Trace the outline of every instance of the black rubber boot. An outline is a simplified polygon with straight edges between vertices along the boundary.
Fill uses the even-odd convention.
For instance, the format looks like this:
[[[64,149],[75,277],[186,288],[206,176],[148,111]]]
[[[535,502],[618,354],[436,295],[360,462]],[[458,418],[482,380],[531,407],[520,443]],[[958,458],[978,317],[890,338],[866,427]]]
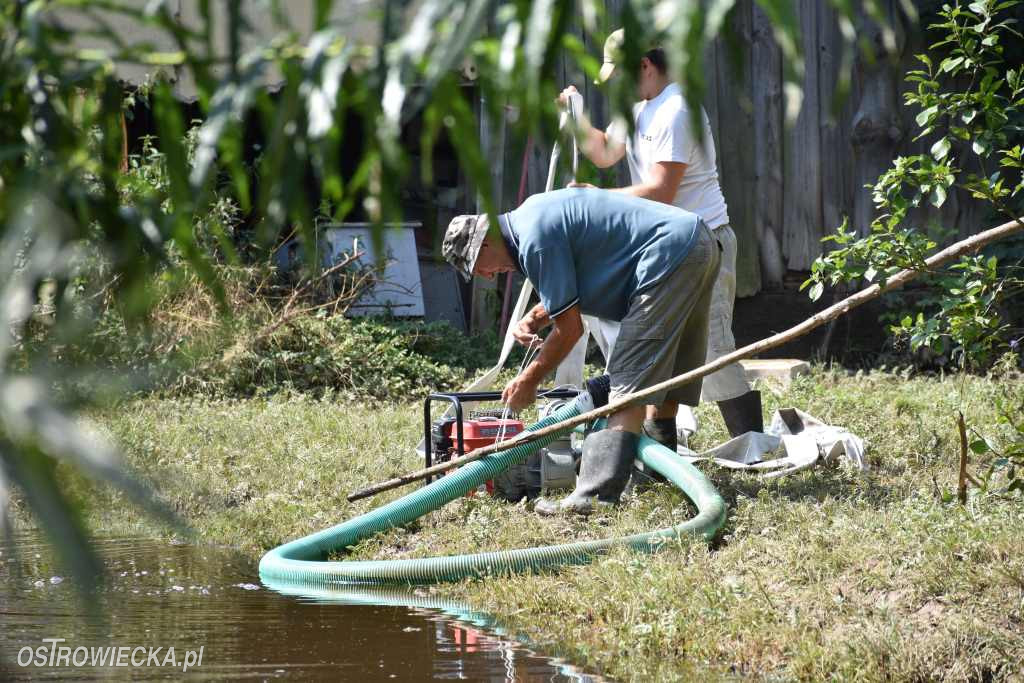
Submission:
[[[643,424],[643,433],[648,437],[660,443],[675,453],[678,443],[677,427],[675,418],[655,418],[645,420]],[[635,463],[633,474],[633,485],[640,490],[649,489],[654,483],[662,483],[667,480],[661,475],[653,470],[647,470],[640,461]]]
[[[617,503],[629,480],[637,450],[637,435],[631,433],[606,429],[587,436],[584,442],[580,473],[574,491],[559,503],[546,499],[539,500],[534,508],[539,514],[550,515],[569,512],[588,515],[592,510],[594,497],[599,503],[612,504]]]
[[[643,424],[643,431],[646,436],[660,443],[675,452],[678,444],[678,440],[676,418],[662,418],[646,419]]]
[[[717,403],[731,437],[735,438],[751,431],[764,432],[761,397],[760,392],[752,390],[738,397]]]

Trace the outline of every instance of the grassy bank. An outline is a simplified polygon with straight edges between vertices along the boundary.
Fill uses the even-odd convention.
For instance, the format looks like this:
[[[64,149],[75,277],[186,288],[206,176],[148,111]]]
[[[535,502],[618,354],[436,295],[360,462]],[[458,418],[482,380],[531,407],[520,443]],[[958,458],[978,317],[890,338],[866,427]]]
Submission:
[[[958,447],[954,416],[960,406],[971,424],[993,425],[996,399],[1014,379],[907,378],[881,372],[864,375],[819,370],[782,392],[766,394],[766,408],[792,404],[868,439],[870,473],[821,468],[768,484],[750,475],[707,470],[731,506],[725,531],[713,547],[683,542],[656,556],[613,555],[592,565],[554,574],[467,582],[441,589],[497,616],[551,651],[617,678],[639,680],[683,678],[704,672],[812,680],[901,679],[1003,680],[1024,675],[1024,503],[995,495],[975,496],[966,508],[941,501],[940,493],[954,488]],[[389,497],[349,504],[344,499],[349,490],[417,466],[411,447],[420,437],[420,405],[353,405],[297,398],[226,401],[144,399],[92,417],[98,429],[112,434],[124,445],[130,461],[192,525],[200,541],[243,547],[255,556],[282,541],[320,529],[383,503]],[[630,498],[616,511],[586,520],[540,520],[528,509],[479,498],[460,500],[406,528],[366,542],[353,552],[359,557],[412,557],[517,547],[645,529],[691,514],[687,501],[663,487]],[[75,483],[95,528],[111,532],[153,530],[141,515],[105,490],[93,490]],[[698,448],[709,446],[725,436],[719,416],[702,405]]]

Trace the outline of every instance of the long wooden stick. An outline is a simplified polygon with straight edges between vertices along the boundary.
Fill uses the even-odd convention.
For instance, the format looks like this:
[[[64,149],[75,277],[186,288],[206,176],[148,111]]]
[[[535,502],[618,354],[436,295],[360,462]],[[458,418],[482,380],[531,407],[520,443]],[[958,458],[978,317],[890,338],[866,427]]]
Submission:
[[[461,457],[388,480],[350,494],[346,499],[354,501],[414,482],[482,458],[493,453],[503,451],[611,414],[651,396],[676,388],[739,361],[776,347],[805,335],[825,323],[844,315],[853,309],[916,278],[921,271],[907,269],[897,273],[882,286],[874,284],[821,311],[808,319],[782,332],[734,351],[699,368],[610,402],[605,406],[535,431],[521,433],[516,438],[479,448]],[[926,259],[925,265],[930,269],[1024,230],[1024,217],[972,236],[954,244]]]

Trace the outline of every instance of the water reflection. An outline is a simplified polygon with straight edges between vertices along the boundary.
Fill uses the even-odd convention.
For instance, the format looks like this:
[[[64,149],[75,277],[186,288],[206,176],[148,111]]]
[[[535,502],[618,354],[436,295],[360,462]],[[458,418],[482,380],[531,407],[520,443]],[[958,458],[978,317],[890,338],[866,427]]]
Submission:
[[[34,534],[19,535],[15,547],[0,545],[0,680],[162,680],[289,679],[307,681],[479,680],[486,681],[598,681],[561,662],[543,657],[504,635],[487,615],[466,611],[463,606],[436,598],[428,591],[321,590],[301,597],[277,593],[254,583],[255,563],[229,551],[169,544],[148,539],[108,539],[97,542],[111,576],[99,599],[108,618],[101,622],[84,619],[72,584],[58,573],[47,546]],[[58,666],[49,660],[37,667],[30,651],[44,646],[76,648],[83,654],[105,648],[130,647],[141,666]],[[182,671],[185,652],[202,650],[202,663]],[[165,660],[171,647],[178,665]],[[43,640],[63,637],[58,645]]]

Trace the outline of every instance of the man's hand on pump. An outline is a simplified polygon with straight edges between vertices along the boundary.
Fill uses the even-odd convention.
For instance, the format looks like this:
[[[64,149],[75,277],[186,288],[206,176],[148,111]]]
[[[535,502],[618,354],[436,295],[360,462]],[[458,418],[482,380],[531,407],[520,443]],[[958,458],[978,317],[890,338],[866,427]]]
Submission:
[[[538,384],[521,374],[515,378],[508,382],[502,393],[502,401],[513,411],[518,412],[530,406],[536,401]]]

